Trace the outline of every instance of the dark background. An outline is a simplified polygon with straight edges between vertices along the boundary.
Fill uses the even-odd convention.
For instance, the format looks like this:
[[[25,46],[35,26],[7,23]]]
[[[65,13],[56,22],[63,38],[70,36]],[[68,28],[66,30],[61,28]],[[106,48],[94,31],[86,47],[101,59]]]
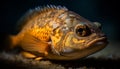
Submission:
[[[96,53],[94,57],[99,57],[100,55],[104,58],[107,57],[108,59],[90,59],[85,60],[81,61],[73,62],[71,61],[68,65],[68,62],[64,63],[65,62],[60,63],[56,62],[59,64],[63,66],[71,66],[75,67],[76,65],[77,69],[79,67],[84,67],[85,69],[86,65],[88,68],[89,66],[97,69],[99,68],[106,69],[119,69],[116,67],[119,67],[120,57],[120,31],[119,26],[120,28],[119,14],[120,6],[118,1],[114,0],[3,0],[1,1],[0,2],[0,44],[2,43],[1,40],[5,39],[3,38],[1,39],[2,35],[7,33],[8,34],[15,34],[15,27],[17,22],[21,17],[22,16],[30,9],[34,9],[35,7],[42,6],[51,5],[49,4],[56,5],[60,5],[65,6],[70,10],[75,12],[79,14],[85,18],[93,22],[96,21],[100,22],[102,24],[103,28],[102,28],[104,32],[105,32],[108,37],[110,43],[109,44],[103,51]],[[30,63],[27,65],[23,63],[19,63],[19,60],[18,63],[17,65],[17,62],[18,59],[13,60],[13,64],[12,61],[10,59],[4,60],[2,60],[4,58],[8,58],[5,56],[1,56],[1,53],[0,56],[1,57],[3,58],[1,59],[0,57],[0,61],[0,66],[4,68],[4,67],[8,67],[7,69],[11,67],[13,68],[11,69],[24,69],[20,67],[19,66],[20,65],[26,65],[25,68],[28,69],[32,67]],[[118,60],[114,60],[114,59],[114,58],[118,58]],[[2,46],[3,45],[0,45],[0,51]],[[15,58],[14,56],[10,56],[10,57]],[[32,66],[35,67],[39,67],[40,65],[38,66]],[[53,63],[53,67],[55,66]],[[18,66],[19,67],[15,66],[18,65]],[[43,66],[46,67],[46,66],[47,65]],[[48,67],[50,68],[49,65]],[[110,59],[109,61],[109,57]],[[7,66],[6,64],[7,62]],[[8,61],[9,60],[11,61]],[[2,61],[4,62],[1,62]],[[25,62],[26,64],[26,61]]]
[[[68,9],[73,11],[79,14],[85,18],[89,20],[95,22],[93,21],[97,21],[100,22],[103,26],[103,30],[107,35],[109,39],[109,40],[118,41],[119,41],[120,37],[119,28],[120,27],[119,24],[119,18],[118,14],[119,14],[118,10],[120,9],[119,4],[120,3],[114,0],[107,0],[109,1],[105,0],[2,0],[4,1],[0,1],[0,33],[7,33],[14,34],[14,28],[16,24],[16,23],[25,12],[32,8],[32,9],[39,6],[44,6],[48,4],[49,6],[49,4],[58,5],[66,6]]]

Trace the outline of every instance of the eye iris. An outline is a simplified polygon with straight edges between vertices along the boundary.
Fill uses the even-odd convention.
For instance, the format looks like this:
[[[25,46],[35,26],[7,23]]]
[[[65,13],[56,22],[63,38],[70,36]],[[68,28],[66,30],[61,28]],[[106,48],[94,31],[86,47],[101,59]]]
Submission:
[[[76,33],[78,36],[82,36],[82,37],[90,35],[91,33],[90,29],[85,25],[83,26],[78,26],[76,29]]]

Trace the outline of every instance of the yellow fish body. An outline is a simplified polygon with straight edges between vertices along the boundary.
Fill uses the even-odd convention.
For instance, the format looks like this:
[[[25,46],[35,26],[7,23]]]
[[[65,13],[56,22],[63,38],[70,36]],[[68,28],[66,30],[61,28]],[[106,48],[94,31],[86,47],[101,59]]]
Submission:
[[[19,31],[19,33],[15,36],[10,36],[12,43],[11,48],[13,48],[17,46],[21,47],[23,49],[21,52],[22,55],[27,58],[45,59],[64,60],[70,60],[79,59],[85,57],[98,51],[102,49],[107,45],[107,41],[106,36],[102,32],[100,28],[100,24],[97,22],[91,22],[87,20],[79,15],[73,12],[68,10],[67,8],[59,6],[57,6],[51,5],[43,8],[39,8],[39,7],[29,11],[20,19],[18,27]]]

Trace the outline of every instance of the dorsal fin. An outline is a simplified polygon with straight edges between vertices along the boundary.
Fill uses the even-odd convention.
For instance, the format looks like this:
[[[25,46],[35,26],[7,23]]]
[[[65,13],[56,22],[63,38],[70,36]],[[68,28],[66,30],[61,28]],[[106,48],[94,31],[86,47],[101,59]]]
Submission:
[[[58,5],[60,6],[50,5],[49,5],[42,7],[41,6],[34,8],[36,9],[31,9],[25,13],[25,15],[21,17],[21,18],[18,22],[16,28],[16,32],[20,32],[25,25],[26,25],[28,21],[37,16],[43,12],[46,12],[52,10],[60,10],[61,9],[68,10],[66,7],[62,6]]]

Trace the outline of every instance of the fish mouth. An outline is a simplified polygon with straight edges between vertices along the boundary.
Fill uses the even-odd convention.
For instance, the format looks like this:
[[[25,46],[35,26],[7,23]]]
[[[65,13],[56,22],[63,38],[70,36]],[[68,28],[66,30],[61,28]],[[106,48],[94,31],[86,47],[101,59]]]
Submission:
[[[89,46],[85,48],[80,50],[81,49],[73,49],[73,48],[69,50],[67,51],[69,52],[63,52],[59,55],[62,55],[58,57],[60,61],[61,60],[74,60],[86,57],[104,48],[106,47],[104,46],[106,46],[108,42],[106,37],[99,37],[101,38],[97,38],[89,42],[86,46]]]
[[[70,57],[72,58],[67,58],[67,60],[71,60],[78,59],[88,56],[104,48],[107,46],[108,42],[106,37],[102,37],[95,39],[89,42],[86,46],[88,46],[88,47],[80,50],[78,49],[79,50],[74,50],[74,51],[70,53],[67,53],[61,54],[65,57]]]
[[[93,46],[104,46],[102,45],[106,46],[106,44],[108,44],[107,38],[105,37],[101,37],[96,39],[95,39],[89,42],[89,44],[88,42],[86,46],[88,47]]]

